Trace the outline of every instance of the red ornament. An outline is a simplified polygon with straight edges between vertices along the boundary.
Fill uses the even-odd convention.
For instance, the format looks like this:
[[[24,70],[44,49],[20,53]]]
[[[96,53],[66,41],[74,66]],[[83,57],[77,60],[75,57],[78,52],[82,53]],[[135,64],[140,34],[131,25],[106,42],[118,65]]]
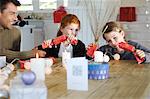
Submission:
[[[60,23],[62,19],[66,14],[67,16],[67,10],[66,12],[65,7],[61,6],[58,8],[58,9],[53,12],[54,23]]]

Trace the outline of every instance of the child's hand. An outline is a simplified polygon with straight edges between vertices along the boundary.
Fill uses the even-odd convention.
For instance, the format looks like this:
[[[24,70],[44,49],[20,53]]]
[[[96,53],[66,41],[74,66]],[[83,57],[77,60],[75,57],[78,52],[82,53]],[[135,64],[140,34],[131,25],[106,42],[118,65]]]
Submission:
[[[71,44],[76,45],[78,42],[77,38],[73,35],[68,35],[68,40],[69,40]]]
[[[40,50],[37,51],[39,55],[39,57],[45,57],[46,53],[45,51]]]
[[[49,47],[50,49],[52,47],[51,42],[52,44],[52,40],[47,40],[43,42],[42,45],[43,50],[44,49]]]
[[[140,58],[144,58],[145,56],[145,55],[144,51],[137,49],[136,48],[136,53]]]

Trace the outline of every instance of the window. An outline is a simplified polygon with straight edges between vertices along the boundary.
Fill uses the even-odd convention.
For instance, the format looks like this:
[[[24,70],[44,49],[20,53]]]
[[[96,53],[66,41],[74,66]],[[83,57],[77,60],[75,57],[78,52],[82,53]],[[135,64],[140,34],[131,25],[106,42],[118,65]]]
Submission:
[[[34,11],[32,10],[36,11],[43,10],[52,9],[56,9],[57,7],[57,5],[64,5],[66,8],[68,4],[68,0],[62,0],[62,2],[61,2],[57,0],[17,0],[20,1],[21,5],[22,6],[18,7],[18,10],[21,11],[30,11],[28,10]]]
[[[18,10],[22,10],[20,11],[27,10],[33,10],[33,7],[32,0],[17,0],[20,1],[21,5],[21,6],[18,7]]]
[[[68,5],[68,0],[64,0],[64,6],[67,7]]]
[[[39,0],[39,8],[42,9],[56,9],[57,7],[57,0]]]

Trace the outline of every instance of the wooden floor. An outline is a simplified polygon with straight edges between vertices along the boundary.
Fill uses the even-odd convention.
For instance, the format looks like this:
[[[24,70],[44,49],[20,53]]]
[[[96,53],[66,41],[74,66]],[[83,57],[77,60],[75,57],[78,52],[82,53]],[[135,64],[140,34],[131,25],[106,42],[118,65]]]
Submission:
[[[89,80],[88,83],[89,83],[88,86],[89,86],[88,91],[77,91],[67,90],[66,71],[62,66],[60,62],[58,62],[54,65],[53,66],[53,72],[49,75],[46,76],[46,80],[45,82],[48,89],[48,99],[150,99],[150,64],[138,64],[134,61],[111,61],[110,63],[109,61],[110,69],[110,75],[109,79],[101,80]]]

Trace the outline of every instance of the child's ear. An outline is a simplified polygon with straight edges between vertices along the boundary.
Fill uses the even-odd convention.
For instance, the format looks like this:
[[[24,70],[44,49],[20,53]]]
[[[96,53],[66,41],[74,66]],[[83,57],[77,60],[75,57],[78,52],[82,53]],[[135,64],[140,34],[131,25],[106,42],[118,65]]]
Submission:
[[[61,27],[60,26],[60,31],[63,32],[63,28]]]

